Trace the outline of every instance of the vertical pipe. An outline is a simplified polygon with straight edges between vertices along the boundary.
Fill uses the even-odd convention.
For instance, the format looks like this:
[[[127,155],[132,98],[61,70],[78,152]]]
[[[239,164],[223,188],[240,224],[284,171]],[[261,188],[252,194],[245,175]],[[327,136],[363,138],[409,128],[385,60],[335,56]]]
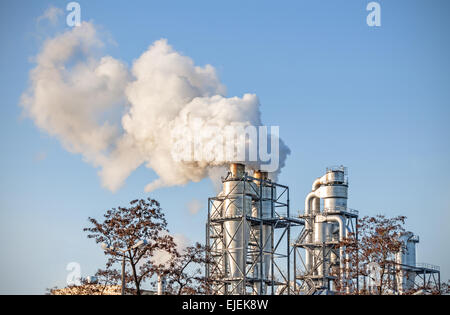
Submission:
[[[271,236],[272,234],[271,241],[271,294],[274,295],[274,236],[274,227],[272,223],[271,228]],[[274,206],[273,199],[274,201],[273,191],[273,187],[271,190],[271,218],[275,217],[274,216]]]
[[[423,280],[423,284],[425,290],[426,287],[426,270],[424,269]]]
[[[306,219],[305,224],[305,228],[308,232],[305,239],[306,243],[312,243],[312,239],[314,228],[314,222],[311,222],[312,218],[313,217],[311,212],[312,208],[311,203],[314,198],[317,198],[316,193],[313,191],[308,194],[305,201],[305,216],[309,216]],[[305,265],[307,273],[310,274],[312,269],[312,257],[309,248],[307,248],[305,252]]]
[[[441,292],[441,284],[440,275],[440,271],[438,271],[438,285],[439,295],[443,294]]]
[[[162,275],[158,274],[158,280],[157,295],[164,295],[165,293],[165,277]]]
[[[210,278],[209,280],[210,274],[210,265],[212,261],[211,258],[210,236],[210,226],[211,222],[210,218],[211,202],[211,198],[208,198],[208,213],[206,231],[206,239],[207,253],[206,251],[207,259],[207,263],[205,267],[205,277],[207,282],[208,280],[211,284]]]
[[[348,231],[343,219],[341,216],[334,215],[332,216],[327,216],[325,220],[333,222],[338,222],[339,226],[339,240],[342,241],[344,240],[344,237],[348,236]],[[340,266],[341,286],[342,288],[344,285],[344,256],[345,250],[343,246],[342,245],[339,249],[340,258],[339,256]],[[348,256],[347,259],[348,261]]]
[[[247,283],[247,258],[250,232],[249,232],[247,218],[251,210],[252,192],[252,187],[247,174],[244,165],[234,163],[230,165],[230,174],[224,182],[224,208],[225,212],[222,216],[224,229],[223,233],[225,242],[226,250],[225,255],[227,259],[226,265],[229,270],[228,277],[233,279],[231,289],[233,294],[245,294]]]
[[[297,266],[296,260],[297,252],[297,248],[294,244],[294,260],[293,264],[294,274],[294,294],[297,294],[297,282],[296,284],[297,276],[297,270],[296,266]]]
[[[259,211],[258,215],[260,219],[259,232],[259,243],[260,249],[259,266],[260,288],[259,287],[260,293],[264,294],[265,289],[263,289],[265,285],[264,280],[264,273],[263,275],[264,269],[264,249],[263,228],[263,204],[262,200],[263,196],[263,186],[261,181],[259,185],[260,196],[259,205],[260,203]]]
[[[241,261],[242,267],[241,268],[242,275],[241,294],[245,296],[246,286],[246,262],[247,258],[246,255],[245,240],[246,234],[245,236],[246,226],[246,215],[245,210],[246,212],[245,202],[246,180],[244,180],[243,184],[244,188],[242,194],[243,201],[242,218],[242,223],[241,227],[242,235],[242,246],[241,244],[242,252],[242,263]]]
[[[122,287],[121,288],[121,295],[125,295],[125,265],[126,263],[125,256],[126,258],[125,253],[123,253],[122,258],[122,268],[121,283]]]
[[[360,292],[359,287],[359,267],[360,269],[359,262],[359,245],[358,226],[358,219],[356,219],[355,231],[356,235],[356,265],[357,263],[356,270],[356,275],[357,275],[356,279],[357,283],[356,282],[357,290],[357,294],[358,296]]]
[[[290,285],[291,280],[290,275],[290,231],[291,223],[289,220],[288,224],[287,229],[288,227],[287,244],[287,287],[288,293],[286,294],[290,295],[291,292]],[[284,188],[287,189],[287,218],[290,218],[290,212],[289,207],[290,201],[289,192],[289,188]]]
[[[272,237],[271,240],[271,254],[272,252],[271,259],[271,284],[272,288],[271,289],[271,294],[274,295],[274,237]],[[274,230],[274,226],[272,224],[271,228],[271,232],[273,236]]]

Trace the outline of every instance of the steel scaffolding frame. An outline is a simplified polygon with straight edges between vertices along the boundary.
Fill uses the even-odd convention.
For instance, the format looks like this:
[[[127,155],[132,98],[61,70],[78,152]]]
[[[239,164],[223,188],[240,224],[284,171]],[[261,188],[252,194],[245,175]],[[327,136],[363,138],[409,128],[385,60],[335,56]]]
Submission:
[[[290,256],[291,228],[304,224],[300,219],[290,217],[289,192],[289,187],[268,180],[251,177],[246,173],[239,179],[229,179],[232,174],[228,173],[227,177],[221,180],[225,182],[231,180],[236,182],[235,186],[227,195],[209,198],[208,203],[208,219],[206,227],[206,241],[210,263],[206,264],[206,277],[208,282],[212,284],[212,294],[222,294],[226,295],[237,294],[242,295],[257,294],[255,287],[266,288],[261,294],[291,294],[291,271]],[[228,217],[221,212],[222,206],[232,192],[240,183],[250,186],[253,194],[252,203],[259,203],[257,218],[250,213]],[[242,233],[241,246],[232,250],[242,250],[244,254],[242,264],[245,268],[240,268],[238,277],[228,277],[227,259],[234,259],[229,250],[226,243],[226,228],[225,223],[230,221],[239,221],[239,227],[235,230]],[[269,218],[264,218],[262,214],[262,205],[265,200],[271,203],[271,214]],[[264,277],[264,259],[266,255],[270,255],[270,268],[269,275]],[[263,226],[270,226],[270,235],[263,240],[257,237],[258,233],[263,236]],[[271,195],[268,199],[263,197],[262,186],[271,187]],[[246,230],[250,232],[248,246],[244,246]],[[280,246],[282,242],[286,242],[286,251]],[[227,234],[231,240],[235,239],[236,235]],[[243,200],[247,192],[244,187],[242,195]],[[249,182],[258,182],[257,186],[250,185]],[[270,240],[270,250],[267,252],[267,244]],[[281,288],[276,291],[275,287]]]
[[[418,291],[423,290],[425,291],[434,289],[436,291],[441,292],[441,287],[440,270],[439,266],[428,264],[416,264],[415,266],[397,263],[392,261],[388,264],[386,275],[387,273],[387,280],[392,291],[398,294],[413,294]],[[398,281],[398,277],[402,272],[408,272],[415,277],[412,281],[413,287],[402,293]],[[364,288],[366,288],[366,281],[364,281]]]
[[[343,217],[345,221],[345,225],[349,232],[358,240],[358,233],[357,226],[358,212],[351,209],[341,209],[326,209],[326,211],[317,213],[312,213],[309,215],[298,215],[301,219],[308,223],[303,225],[304,227],[293,245],[294,257],[294,293],[299,294],[311,295],[318,294],[332,294],[332,286],[333,282],[335,287],[339,286],[335,281],[339,279],[334,275],[340,273],[339,268],[330,264],[329,258],[332,253],[337,257],[337,261],[340,261],[339,240],[334,239],[329,234],[323,242],[319,243],[312,242],[310,243],[306,242],[309,234],[313,240],[312,233],[314,232],[312,228],[307,229],[307,226],[312,227],[314,224],[316,216],[320,215],[325,217],[329,215],[337,215]],[[308,251],[313,258],[313,263],[308,270],[302,254]],[[330,267],[324,275],[315,274],[323,264]],[[358,288],[358,276],[356,279]],[[341,277],[344,275],[338,275]]]

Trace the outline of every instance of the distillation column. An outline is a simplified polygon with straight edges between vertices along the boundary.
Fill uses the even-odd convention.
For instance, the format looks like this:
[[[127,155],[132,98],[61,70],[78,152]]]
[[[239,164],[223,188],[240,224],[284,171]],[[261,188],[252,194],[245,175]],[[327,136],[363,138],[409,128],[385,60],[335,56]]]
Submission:
[[[345,259],[344,248],[340,248],[339,253],[333,252],[334,247],[348,235],[349,231],[347,226],[347,222],[349,218],[357,217],[357,215],[349,213],[347,208],[348,186],[344,167],[334,167],[328,169],[325,175],[315,180],[312,186],[312,190],[307,196],[305,202],[305,211],[304,215],[305,223],[305,237],[301,240],[301,244],[296,245],[305,248],[305,272],[304,277],[310,284],[311,282],[317,291],[330,290],[330,280],[333,280],[332,274],[339,274],[343,285],[345,280],[344,269],[350,265],[345,266]],[[323,209],[321,209],[321,200],[323,200]]]
[[[253,272],[254,279],[259,279],[261,280],[254,283],[254,294],[258,295],[267,293],[267,286],[265,283],[269,278],[271,255],[271,249],[273,236],[272,225],[264,221],[259,225],[255,225],[251,228],[253,229],[252,234],[255,238],[254,243],[257,245],[253,247],[253,259],[262,262],[262,267],[260,263],[256,263]],[[268,219],[273,217],[273,199],[276,194],[276,187],[270,184],[267,172],[255,171],[253,176],[256,180],[253,182],[257,185],[257,189],[259,197],[260,198],[253,203],[252,214],[253,217],[261,219]],[[262,247],[262,258],[259,248]]]
[[[258,295],[274,293],[281,287],[280,292],[286,292],[290,294],[289,282],[291,278],[290,273],[290,231],[291,227],[302,225],[303,221],[297,218],[291,218],[289,214],[289,188],[271,181],[266,172],[256,171],[250,176],[246,173],[244,164],[232,163],[227,176],[222,179],[224,189],[215,197],[209,198],[206,243],[210,250],[208,254],[212,261],[206,265],[206,275],[212,284],[212,294],[253,294]],[[286,242],[286,246],[278,248],[282,241]]]
[[[230,169],[230,178],[223,183],[223,192],[225,199],[223,203],[222,216],[227,219],[224,223],[224,228],[223,232],[226,251],[225,262],[228,273],[228,277],[232,279],[239,279],[235,287],[229,288],[236,294],[241,294],[245,288],[244,284],[246,268],[247,251],[249,239],[249,227],[245,217],[251,214],[252,208],[252,196],[255,192],[254,183],[241,180],[245,175],[245,166],[241,164],[231,164]]]
[[[411,232],[405,232],[400,238],[403,244],[402,249],[398,252],[396,256],[397,270],[397,289],[400,294],[407,292],[414,289],[415,285],[415,279],[417,275],[416,268],[416,244],[419,243],[419,237]]]

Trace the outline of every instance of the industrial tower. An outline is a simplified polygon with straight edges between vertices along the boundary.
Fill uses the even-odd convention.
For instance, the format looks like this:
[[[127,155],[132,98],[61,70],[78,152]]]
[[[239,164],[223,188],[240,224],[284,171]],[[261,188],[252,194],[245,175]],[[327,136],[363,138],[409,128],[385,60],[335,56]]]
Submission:
[[[213,288],[211,294],[229,295],[236,294],[244,295],[287,294],[291,294],[292,268],[290,263],[291,247],[291,228],[303,224],[302,220],[290,217],[289,198],[289,188],[271,181],[266,172],[256,171],[250,177],[246,171],[243,164],[232,163],[227,176],[223,180],[223,189],[217,197],[209,198],[208,207],[208,219],[206,233],[206,241],[210,257],[213,262],[206,265],[206,275]]]
[[[336,281],[340,281],[341,287],[350,287],[343,282],[352,280],[344,273],[348,268],[348,258],[345,253],[345,248],[337,245],[351,235],[357,236],[356,224],[358,216],[358,212],[347,207],[348,189],[348,182],[346,168],[340,166],[327,168],[326,174],[314,181],[311,192],[306,196],[304,213],[299,217],[305,221],[303,230],[293,245],[294,249],[295,281],[295,291],[300,294],[331,294],[335,289]]]
[[[345,288],[345,293],[357,293],[361,289],[370,290],[370,279],[360,274],[350,274],[351,260],[342,242],[348,239],[358,242],[358,211],[347,208],[348,184],[347,169],[342,166],[327,168],[325,175],[316,179],[313,183],[311,192],[306,196],[304,212],[296,217],[291,217],[289,194],[289,187],[273,182],[265,172],[254,171],[251,176],[247,173],[243,164],[232,163],[226,177],[222,179],[224,189],[215,197],[208,199],[208,219],[206,229],[206,241],[210,263],[206,267],[206,278],[212,286],[210,294],[229,295],[299,294],[303,295],[326,294],[333,294]],[[440,272],[437,266],[416,263],[416,245],[419,241],[418,237],[409,231],[401,237],[404,247],[396,254],[386,275],[392,286],[390,294],[401,294],[424,291],[431,286],[440,288]],[[291,239],[292,229],[297,227],[295,237]]]

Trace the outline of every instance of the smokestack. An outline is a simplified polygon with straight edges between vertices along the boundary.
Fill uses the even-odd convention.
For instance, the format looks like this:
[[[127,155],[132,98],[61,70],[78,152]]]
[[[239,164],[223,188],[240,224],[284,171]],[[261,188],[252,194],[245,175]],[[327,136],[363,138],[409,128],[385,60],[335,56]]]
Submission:
[[[218,196],[210,199],[210,211],[207,227],[207,241],[210,245],[213,261],[208,267],[209,278],[216,281],[213,286],[213,291],[219,294],[249,294],[249,288],[252,288],[252,294],[266,294],[270,292],[268,287],[276,285],[271,281],[276,271],[272,267],[272,261],[276,254],[274,246],[275,241],[274,236],[275,230],[280,221],[286,221],[275,212],[276,202],[283,193],[278,195],[276,187],[281,186],[271,181],[268,172],[257,170],[252,172],[253,178],[246,178],[245,165],[237,162],[229,164],[229,174],[223,181],[223,189]],[[289,199],[285,199],[286,203],[283,207],[288,210]],[[289,228],[290,224],[284,225]]]
[[[230,171],[233,179],[234,178],[242,178],[245,174],[245,166],[244,164],[236,163],[231,163],[230,166]]]
[[[259,180],[268,180],[268,172],[257,170],[255,170],[253,176],[254,178],[259,179],[254,181],[257,185],[261,184],[261,182]]]

